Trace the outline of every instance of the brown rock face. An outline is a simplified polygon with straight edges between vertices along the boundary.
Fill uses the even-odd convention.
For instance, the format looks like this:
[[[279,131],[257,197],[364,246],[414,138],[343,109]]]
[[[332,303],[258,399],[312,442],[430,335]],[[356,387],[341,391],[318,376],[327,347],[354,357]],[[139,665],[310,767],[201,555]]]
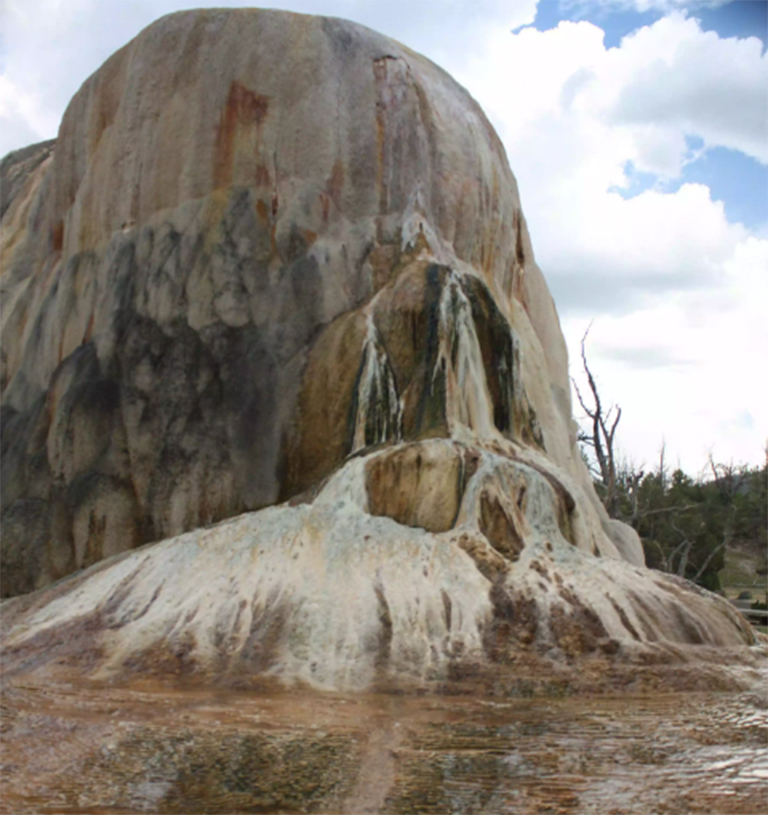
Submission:
[[[329,474],[361,440],[394,439],[402,428],[378,427],[370,409],[364,430],[351,429],[368,325],[359,311],[379,291],[374,323],[381,336],[370,353],[387,353],[397,397],[407,396],[400,420],[406,439],[447,434],[443,383],[427,383],[436,350],[435,312],[449,267],[433,269],[435,259],[470,265],[477,276],[463,281],[475,312],[499,309],[493,298],[525,293],[524,274],[536,279],[514,182],[497,136],[474,101],[439,68],[390,40],[343,21],[253,10],[184,12],[162,19],[121,50],[84,84],[66,111],[57,141],[13,154],[3,161],[2,241],[3,291],[3,595],[31,590],[104,556],[287,498]],[[547,292],[537,284],[524,297],[555,321]],[[563,342],[548,351],[566,392]],[[479,340],[491,363],[496,312]],[[500,394],[493,391],[494,409],[504,411]],[[560,444],[568,456],[567,430]]]
[[[744,650],[755,641],[748,625],[725,601],[642,569],[642,550],[634,532],[607,520],[574,445],[565,346],[550,296],[534,261],[513,177],[498,139],[473,99],[438,67],[398,44],[348,22],[259,10],[222,10],[176,13],[149,27],[85,82],[65,114],[57,141],[8,156],[2,163],[3,595],[35,592],[4,604],[4,669],[9,675],[61,669],[97,677],[155,673],[245,683],[266,675],[326,688],[363,687],[491,674],[524,655],[536,665],[588,658],[684,659],[687,646]],[[91,567],[47,588],[56,578]]]
[[[403,525],[423,528],[433,532],[445,532],[453,527],[458,514],[465,485],[464,462],[460,450],[449,444],[444,445],[414,444],[398,446],[386,454],[370,459],[366,467],[366,484],[369,513],[374,516],[387,516]]]

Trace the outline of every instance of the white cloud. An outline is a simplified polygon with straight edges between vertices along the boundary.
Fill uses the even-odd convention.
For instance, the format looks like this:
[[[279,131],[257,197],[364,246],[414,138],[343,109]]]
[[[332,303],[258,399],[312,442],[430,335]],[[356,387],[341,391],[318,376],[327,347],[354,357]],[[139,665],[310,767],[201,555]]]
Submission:
[[[768,427],[763,379],[755,365],[768,346],[768,336],[754,304],[768,302],[768,241],[756,239],[743,225],[728,222],[723,206],[703,184],[684,184],[673,194],[658,187],[626,200],[617,190],[627,187],[626,164],[667,177],[679,176],[689,154],[685,136],[700,135],[706,146],[723,145],[763,158],[766,145],[755,122],[767,113],[768,63],[754,40],[722,40],[712,33],[703,33],[696,21],[676,12],[624,39],[618,48],[605,49],[603,30],[588,22],[565,22],[545,33],[528,27],[514,36],[498,32],[460,78],[487,110],[504,141],[519,184],[536,255],[555,296],[575,369],[581,337],[591,318],[598,317],[591,336],[591,362],[605,384],[604,395],[625,407],[620,436],[630,457],[651,462],[665,436],[670,456],[678,456],[689,473],[700,469],[710,448],[716,457],[759,462]],[[743,115],[734,112],[734,101],[752,108]]]
[[[612,103],[604,99],[605,115],[614,123],[633,125],[653,125],[658,138],[677,141],[679,157],[685,153],[683,134],[695,134],[701,137],[707,146],[722,146],[741,151],[768,164],[768,54],[762,55],[762,43],[758,38],[738,39],[720,39],[715,32],[702,32],[696,20],[675,13],[623,39],[620,49],[611,49],[606,56],[606,74],[613,77],[613,87],[604,82],[600,84],[603,96],[619,91]],[[641,160],[646,152],[640,147]],[[648,169],[655,169],[652,159]]]
[[[627,187],[626,164],[662,175],[677,176],[689,151],[685,139],[686,134],[713,140],[706,122],[718,120],[719,94],[707,90],[715,81],[707,64],[725,42],[735,76],[730,85],[762,90],[760,75],[768,79],[768,62],[748,41],[724,40],[702,32],[696,22],[676,13],[624,40],[619,48],[605,49],[602,30],[589,22],[564,22],[546,33],[529,28],[516,35],[496,31],[485,50],[460,78],[485,107],[504,139],[512,166],[518,178],[537,255],[555,289],[570,278],[581,299],[559,302],[561,309],[589,306],[589,296],[599,297],[598,307],[605,307],[612,295],[614,309],[631,310],[637,295],[716,284],[723,265],[747,233],[741,225],[728,223],[722,202],[712,200],[707,186],[685,183],[673,194],[652,189],[626,201],[616,190]],[[647,69],[670,60],[669,73],[679,87],[702,81],[702,124],[688,128],[638,115],[633,123],[618,122],[612,112],[628,87],[633,88]],[[755,91],[752,106],[766,114],[768,106]],[[683,52],[694,56],[675,62],[675,55]]]
[[[35,93],[21,89],[5,76],[0,75],[0,132],[8,143],[17,146],[22,146],[45,138],[45,134],[55,133],[58,126],[58,118],[45,109],[41,104],[39,98]],[[0,151],[1,155],[6,151]]]
[[[593,324],[586,346],[591,369],[597,374],[602,398],[620,404],[624,409],[618,436],[624,448],[636,462],[652,463],[664,438],[669,452],[688,473],[696,473],[705,463],[709,452],[720,461],[759,462],[768,436],[768,404],[763,366],[768,342],[768,325],[764,316],[764,305],[768,300],[768,241],[749,236],[736,245],[730,258],[723,265],[724,280],[719,288],[692,293],[676,293],[623,317],[601,316]],[[577,349],[589,321],[570,317],[562,322],[570,349]],[[572,362],[572,372],[581,379],[576,357]]]

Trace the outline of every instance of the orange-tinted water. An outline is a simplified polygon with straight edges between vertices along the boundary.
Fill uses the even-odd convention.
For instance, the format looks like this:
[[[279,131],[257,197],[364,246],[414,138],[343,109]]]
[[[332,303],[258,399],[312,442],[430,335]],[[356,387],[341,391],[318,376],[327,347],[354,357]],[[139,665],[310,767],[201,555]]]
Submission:
[[[4,689],[2,778],[4,811],[24,813],[252,812],[515,813],[594,813],[600,815],[667,813],[765,813],[768,809],[768,711],[759,693],[729,694],[699,693],[611,697],[519,698],[395,695],[347,695],[273,691],[255,693],[172,689],[158,685],[128,688],[9,686]]]

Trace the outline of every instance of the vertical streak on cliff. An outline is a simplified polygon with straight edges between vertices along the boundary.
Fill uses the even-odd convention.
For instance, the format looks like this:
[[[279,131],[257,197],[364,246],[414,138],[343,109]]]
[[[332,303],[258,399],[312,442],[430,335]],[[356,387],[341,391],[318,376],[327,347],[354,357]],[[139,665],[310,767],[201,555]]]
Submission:
[[[402,439],[402,419],[403,407],[402,400],[398,398],[395,380],[386,353],[382,347],[371,315],[369,315],[356,394],[355,430],[353,439],[352,452],[391,440],[398,441]]]
[[[492,403],[486,378],[482,354],[472,314],[471,306],[459,282],[458,274],[452,272],[443,289],[439,305],[440,346],[432,380],[443,371],[446,378],[446,411],[451,435],[455,435],[461,425],[483,439],[497,435],[493,419]]]

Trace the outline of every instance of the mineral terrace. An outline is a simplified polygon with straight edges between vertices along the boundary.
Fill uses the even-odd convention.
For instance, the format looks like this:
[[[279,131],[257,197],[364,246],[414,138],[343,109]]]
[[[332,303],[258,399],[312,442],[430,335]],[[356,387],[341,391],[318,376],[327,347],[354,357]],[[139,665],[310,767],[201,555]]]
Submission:
[[[56,140],[13,153],[2,161],[2,593],[3,668],[6,678],[72,676],[109,682],[150,675],[245,686],[264,680],[341,691],[507,680],[529,673],[579,682],[597,665],[629,675],[651,665],[675,666],[715,681],[711,668],[722,663],[756,665],[755,636],[729,603],[690,584],[644,568],[641,543],[631,529],[606,517],[576,448],[565,346],[551,296],[535,261],[516,185],[500,141],[474,99],[438,66],[390,39],[343,20],[243,9],[179,12],[152,24],[87,79],[68,107]]]

